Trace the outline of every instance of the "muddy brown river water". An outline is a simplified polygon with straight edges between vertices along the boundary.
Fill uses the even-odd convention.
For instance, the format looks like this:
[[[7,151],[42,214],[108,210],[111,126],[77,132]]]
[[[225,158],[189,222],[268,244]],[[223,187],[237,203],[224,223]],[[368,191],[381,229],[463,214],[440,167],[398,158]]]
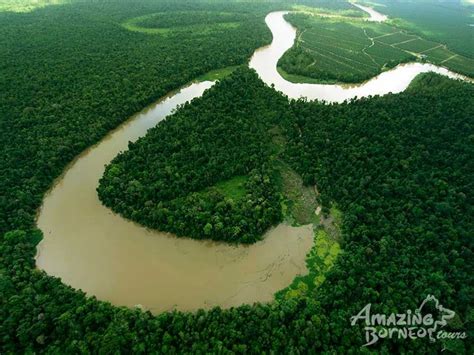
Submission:
[[[156,313],[170,309],[191,310],[215,306],[228,307],[258,301],[264,302],[271,301],[275,292],[290,284],[294,277],[306,271],[305,256],[311,247],[313,238],[311,225],[297,228],[282,224],[270,230],[262,241],[250,246],[233,246],[222,243],[198,241],[149,230],[117,215],[101,204],[95,190],[107,164],[121,151],[127,149],[128,141],[134,141],[165,117],[178,105],[202,94],[204,90],[212,86],[212,82],[196,83],[165,99],[132,118],[118,129],[114,131],[98,144],[81,154],[66,171],[46,197],[39,214],[37,224],[45,236],[38,249],[37,266],[52,275],[60,277],[65,283],[118,305],[132,306],[139,305]]]

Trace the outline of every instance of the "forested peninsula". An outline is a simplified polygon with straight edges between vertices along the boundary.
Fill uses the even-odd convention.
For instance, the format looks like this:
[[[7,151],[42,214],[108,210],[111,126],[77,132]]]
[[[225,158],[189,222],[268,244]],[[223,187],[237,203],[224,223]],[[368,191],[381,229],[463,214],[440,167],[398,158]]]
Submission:
[[[250,243],[260,239],[264,231],[281,220],[280,196],[276,185],[274,168],[271,161],[271,137],[268,132],[281,118],[287,107],[287,100],[258,80],[256,74],[243,67],[233,73],[231,79],[219,82],[202,96],[183,106],[174,114],[149,131],[147,135],[129,146],[129,150],[117,156],[107,168],[98,188],[99,197],[111,209],[146,226],[184,236],[200,239],[207,238],[237,243]]]

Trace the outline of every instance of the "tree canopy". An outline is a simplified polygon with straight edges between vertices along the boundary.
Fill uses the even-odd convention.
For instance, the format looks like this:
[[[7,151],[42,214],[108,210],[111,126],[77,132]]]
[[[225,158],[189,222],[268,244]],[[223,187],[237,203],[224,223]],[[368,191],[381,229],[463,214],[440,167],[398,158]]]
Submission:
[[[272,147],[268,131],[286,109],[287,100],[259,81],[255,73],[242,68],[232,74],[232,79],[219,82],[201,97],[183,106],[173,115],[161,122],[144,137],[129,146],[129,150],[117,156],[107,168],[98,188],[99,197],[105,204],[123,215],[149,227],[174,233],[181,236],[250,243],[260,239],[264,231],[281,219],[280,203],[270,159]],[[240,175],[249,176],[245,183],[246,194],[237,199],[225,196],[214,185]]]
[[[137,2],[81,3],[48,7],[24,14],[0,13],[0,87],[0,339],[0,353],[266,353],[434,353],[446,348],[456,353],[472,353],[473,260],[473,146],[474,86],[429,74],[420,78],[406,92],[331,105],[289,100],[264,85],[253,72],[243,68],[207,92],[203,98],[187,104],[111,164],[98,191],[115,209],[122,202],[124,215],[132,213],[135,201],[151,201],[150,212],[157,204],[182,199],[185,206],[207,203],[199,212],[215,214],[214,206],[225,209],[233,198],[250,195],[252,199],[271,201],[257,217],[244,215],[247,220],[262,218],[261,230],[278,219],[272,175],[272,149],[267,131],[277,125],[286,143],[281,156],[309,185],[317,184],[324,213],[335,206],[342,212],[342,251],[322,284],[302,296],[269,303],[193,312],[167,312],[159,315],[111,305],[70,287],[35,267],[36,246],[43,234],[34,225],[35,214],[48,187],[76,155],[147,104],[208,70],[246,62],[255,48],[271,40],[262,18],[269,10],[283,7],[277,3]],[[369,302],[376,311],[387,313],[415,309],[428,293],[436,296],[448,308],[455,310],[458,318],[445,329],[452,330],[460,327],[468,333],[468,341],[384,340],[367,349],[361,347],[365,340],[362,326],[350,326],[350,318]],[[182,11],[211,8],[223,12],[241,11],[261,14],[235,28],[190,37],[182,32],[165,36],[129,31],[121,25],[128,19],[169,10]],[[161,148],[166,159],[151,155],[150,162],[160,170],[139,172],[143,151],[151,152]],[[212,220],[199,225],[204,235],[212,235],[219,224]],[[246,211],[235,200],[232,213],[218,211],[223,218]],[[227,193],[230,181],[244,184],[237,193]],[[192,150],[187,155],[176,146],[176,155],[172,154],[176,142]],[[205,165],[206,172],[189,160],[189,156]],[[241,233],[247,236],[256,237],[256,231]],[[233,219],[223,226],[235,226]],[[140,178],[148,185],[140,186]]]

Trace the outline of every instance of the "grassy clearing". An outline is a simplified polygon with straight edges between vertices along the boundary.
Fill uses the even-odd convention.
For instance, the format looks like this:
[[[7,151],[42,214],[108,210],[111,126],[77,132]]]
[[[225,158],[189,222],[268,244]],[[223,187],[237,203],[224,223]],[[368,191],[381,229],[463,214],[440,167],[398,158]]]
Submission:
[[[234,202],[239,200],[246,196],[248,192],[246,188],[246,184],[249,178],[247,175],[242,175],[233,177],[227,180],[221,181],[198,192],[200,194],[205,195],[211,192],[218,192],[228,199],[232,199]]]
[[[294,279],[291,285],[275,294],[277,300],[289,299],[299,297],[306,297],[325,280],[325,275],[333,266],[341,250],[339,243],[341,237],[340,233],[342,222],[342,216],[338,208],[332,207],[327,215],[323,215],[317,201],[318,192],[315,186],[304,186],[301,177],[280,158],[285,149],[286,141],[278,125],[269,131],[272,137],[274,162],[278,174],[277,178],[282,194],[282,205],[283,213],[286,223],[293,225],[303,225],[312,224],[314,232],[314,244],[306,258],[306,263],[309,273],[304,276],[299,276]]]
[[[130,21],[123,24],[123,27],[131,31],[135,32],[139,32],[149,34],[155,34],[166,35],[175,32],[181,32],[185,31],[192,32],[195,34],[207,34],[217,30],[236,28],[241,24],[236,22],[232,23],[216,23],[212,25],[205,25],[207,24],[199,25],[185,26],[169,28],[149,28],[141,27],[139,23],[134,21]]]
[[[318,204],[316,190],[314,186],[304,186],[302,179],[295,171],[291,169],[287,163],[283,161],[280,157],[285,148],[286,141],[278,126],[271,129],[268,133],[272,136],[274,163],[277,173],[275,179],[278,183],[282,196],[282,207],[283,213],[286,223],[296,226],[300,225],[304,225],[317,222],[317,216],[314,214]]]
[[[222,182],[217,183],[214,187],[215,188],[226,197],[235,201],[240,199],[244,197],[247,192],[245,186],[249,176],[237,176]]]
[[[168,33],[171,29],[163,28],[149,28],[141,27],[140,24],[141,20],[145,18],[147,16],[143,16],[141,17],[135,18],[127,20],[126,22],[122,23],[122,27],[123,27],[128,30],[133,32],[137,32],[149,34],[164,34]]]
[[[293,225],[304,225],[316,222],[317,218],[315,211],[318,204],[316,198],[315,188],[312,186],[304,186],[301,177],[285,163],[278,160],[277,165],[281,178],[281,185],[283,197],[283,210],[286,221]]]
[[[230,75],[233,71],[239,67],[240,66],[228,66],[230,67],[220,68],[222,69],[213,70],[199,77],[194,81],[198,82],[207,81],[212,81],[221,80],[226,77]]]
[[[207,34],[217,30],[222,30],[239,27],[243,17],[237,14],[221,12],[190,11],[178,12],[155,13],[129,19],[121,25],[129,31],[151,34],[156,34],[165,35],[177,32],[191,32],[194,34]]]
[[[474,60],[456,54],[449,50],[442,44],[425,39],[388,24],[372,23],[355,19],[343,18],[325,18],[311,15],[307,13],[287,14],[286,19],[299,29],[296,43],[280,60],[278,64],[280,74],[289,81],[299,83],[323,83],[346,82],[351,83],[362,82],[401,63],[412,61],[428,61],[468,76],[474,76]]]

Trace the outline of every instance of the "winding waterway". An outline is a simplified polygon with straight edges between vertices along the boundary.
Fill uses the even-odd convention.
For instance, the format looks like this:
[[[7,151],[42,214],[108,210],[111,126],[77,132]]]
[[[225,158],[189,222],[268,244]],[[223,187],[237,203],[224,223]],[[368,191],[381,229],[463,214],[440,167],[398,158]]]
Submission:
[[[107,164],[121,151],[126,150],[129,142],[136,140],[168,115],[179,105],[200,95],[214,83],[209,81],[193,84],[166,98],[132,118],[110,134],[97,145],[84,152],[71,165],[46,197],[39,214],[37,224],[45,236],[38,249],[37,266],[52,275],[61,277],[64,282],[99,298],[119,305],[134,306],[138,304],[155,313],[176,308],[183,310],[190,310],[215,306],[229,307],[247,303],[271,301],[275,292],[287,286],[295,276],[306,272],[305,257],[312,244],[312,226],[297,228],[281,225],[269,231],[263,241],[250,246],[233,246],[222,243],[198,241],[149,230],[117,215],[101,204],[95,190]]]
[[[277,70],[277,62],[285,52],[292,47],[296,37],[297,30],[284,19],[285,11],[269,13],[265,20],[274,37],[271,44],[256,50],[250,61],[250,67],[256,70],[262,80],[269,85],[274,85],[275,89],[282,92],[290,98],[298,99],[303,97],[310,100],[323,100],[327,102],[340,102],[351,99],[391,93],[398,93],[404,91],[415,77],[421,73],[434,72],[456,79],[471,80],[461,75],[453,72],[445,68],[425,63],[410,63],[399,65],[392,69],[384,72],[368,81],[360,84],[346,85],[293,83],[283,78]],[[380,14],[372,10],[370,21],[381,21]]]
[[[208,81],[193,84],[163,99],[132,118],[106,136],[101,142],[82,153],[66,170],[46,196],[37,218],[38,227],[44,232],[44,238],[38,247],[37,266],[51,275],[61,277],[65,283],[117,305],[132,306],[139,305],[156,313],[170,309],[191,310],[215,306],[228,307],[249,303],[271,301],[275,292],[289,285],[296,275],[306,273],[305,258],[313,243],[312,226],[295,228],[282,224],[270,230],[262,241],[250,246],[232,246],[221,243],[196,241],[146,229],[115,214],[101,204],[95,190],[107,164],[120,152],[127,149],[128,142],[136,140],[171,113],[179,105],[200,95],[214,84]],[[277,61],[294,42],[296,30],[283,19],[284,12],[272,12],[265,19],[273,35],[272,45],[258,49],[250,61],[250,67],[254,68],[265,82],[293,98],[304,97],[329,101],[342,101],[350,98],[403,91],[418,73],[433,71],[452,77],[461,77],[442,68],[419,63],[400,66],[358,86],[299,84],[289,83],[279,75],[276,68]]]

